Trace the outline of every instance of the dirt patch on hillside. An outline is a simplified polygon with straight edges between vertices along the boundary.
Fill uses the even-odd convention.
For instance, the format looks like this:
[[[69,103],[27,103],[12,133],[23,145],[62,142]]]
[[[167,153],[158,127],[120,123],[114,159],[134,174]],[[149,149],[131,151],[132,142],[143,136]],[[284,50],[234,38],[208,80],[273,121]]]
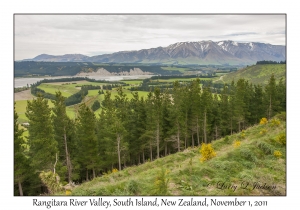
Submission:
[[[35,97],[30,93],[30,89],[28,90],[23,91],[15,93],[14,94],[14,101],[25,100],[31,100]]]

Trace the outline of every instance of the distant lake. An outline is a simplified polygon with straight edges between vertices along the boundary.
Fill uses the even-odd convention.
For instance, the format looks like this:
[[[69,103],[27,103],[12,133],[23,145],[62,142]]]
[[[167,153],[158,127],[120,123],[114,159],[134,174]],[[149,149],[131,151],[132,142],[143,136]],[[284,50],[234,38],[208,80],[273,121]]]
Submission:
[[[73,78],[78,76],[61,76],[59,77],[48,77],[30,78],[15,78],[14,81],[14,87],[22,87],[33,84],[44,79],[49,79],[68,78]],[[86,76],[89,78],[97,80],[116,81],[125,80],[140,79],[144,79],[149,78],[156,75],[134,75],[130,76]]]

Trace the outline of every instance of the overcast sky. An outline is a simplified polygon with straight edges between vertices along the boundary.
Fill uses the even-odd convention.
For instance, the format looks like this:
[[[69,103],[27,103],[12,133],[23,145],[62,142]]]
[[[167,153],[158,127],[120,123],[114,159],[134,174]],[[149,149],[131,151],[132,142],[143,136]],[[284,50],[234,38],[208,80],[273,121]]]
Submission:
[[[15,31],[15,60],[31,58],[43,53],[52,55],[75,54],[82,54],[90,56],[121,51],[136,50],[153,48],[161,46],[164,47],[177,42],[210,40],[214,41],[229,40],[240,42],[262,42],[277,45],[285,45],[286,21],[286,15],[15,15],[14,21]]]

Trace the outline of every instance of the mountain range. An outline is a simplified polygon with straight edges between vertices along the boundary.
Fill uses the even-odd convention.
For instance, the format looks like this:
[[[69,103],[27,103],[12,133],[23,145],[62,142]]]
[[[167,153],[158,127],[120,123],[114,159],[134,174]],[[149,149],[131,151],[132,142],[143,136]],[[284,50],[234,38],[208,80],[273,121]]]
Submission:
[[[220,41],[216,42],[210,41],[188,42],[179,42],[165,47],[161,47],[146,49],[131,51],[122,51],[109,54],[96,55],[91,57],[80,54],[69,54],[56,56],[44,54],[39,55],[32,59],[26,59],[26,61],[66,62],[84,62],[107,63],[138,63],[161,64],[178,64],[182,65],[193,64],[219,64],[224,65],[229,64],[236,64],[243,65],[254,64],[258,61],[264,60],[281,61],[286,60],[286,47],[281,45],[274,45],[256,42],[242,43],[235,42],[235,41],[228,40],[226,41]]]

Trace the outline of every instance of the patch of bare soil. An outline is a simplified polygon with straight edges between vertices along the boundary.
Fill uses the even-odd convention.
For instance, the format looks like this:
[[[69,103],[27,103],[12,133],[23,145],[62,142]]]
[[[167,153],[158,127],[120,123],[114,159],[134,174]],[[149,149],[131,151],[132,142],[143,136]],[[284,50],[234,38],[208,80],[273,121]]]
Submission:
[[[14,94],[14,101],[25,100],[31,100],[35,97],[30,93],[30,89],[28,90],[23,91],[15,93]]]

